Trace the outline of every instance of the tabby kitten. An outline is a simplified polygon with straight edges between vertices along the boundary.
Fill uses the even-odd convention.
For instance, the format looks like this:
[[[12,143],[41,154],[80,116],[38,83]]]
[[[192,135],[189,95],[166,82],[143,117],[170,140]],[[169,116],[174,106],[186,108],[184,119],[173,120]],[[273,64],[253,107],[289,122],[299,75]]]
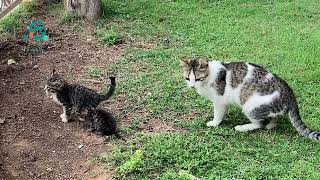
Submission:
[[[112,113],[106,111],[102,109],[94,108],[90,108],[88,109],[87,109],[81,113],[81,117],[85,119],[84,124],[85,122],[85,126],[89,128],[91,132],[96,132],[96,134],[101,135],[105,135],[109,136],[114,134],[117,137],[121,139],[123,139],[120,135],[118,130],[116,121],[112,114]]]
[[[104,101],[110,98],[113,94],[115,90],[116,83],[115,81],[115,77],[109,77],[111,81],[111,85],[109,90],[107,94],[103,95],[98,93],[93,90],[77,84],[69,84],[62,76],[57,74],[53,71],[52,75],[48,78],[44,89],[48,97],[54,99],[52,100],[63,107],[63,112],[60,116],[63,122],[68,122],[68,120],[78,118],[79,113],[84,110],[88,108],[96,108],[100,102]]]
[[[252,123],[235,126],[236,131],[245,132],[261,128],[272,129],[277,125],[277,118],[288,114],[292,124],[301,134],[315,140],[320,140],[320,132],[313,131],[306,126],[301,119],[296,98],[292,90],[285,81],[261,67],[254,64],[243,62],[231,62],[209,61],[205,59],[182,60],[183,75],[189,87],[194,87],[199,94],[206,97],[214,103],[214,118],[206,124],[209,127],[215,127],[220,124],[230,104],[235,104],[241,107],[243,112]]]

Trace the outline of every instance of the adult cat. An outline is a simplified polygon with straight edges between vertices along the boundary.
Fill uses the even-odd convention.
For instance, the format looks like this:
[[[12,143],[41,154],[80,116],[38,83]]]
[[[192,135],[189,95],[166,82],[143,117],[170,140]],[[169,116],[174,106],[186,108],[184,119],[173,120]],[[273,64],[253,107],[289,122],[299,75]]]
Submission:
[[[206,124],[209,127],[215,127],[220,124],[230,104],[235,104],[241,107],[244,114],[247,116],[251,123],[236,126],[235,129],[242,132],[249,131],[265,127],[268,129],[274,128],[277,124],[277,118],[288,114],[292,124],[301,134],[315,140],[320,140],[320,133],[310,129],[303,123],[299,114],[299,110],[296,98],[292,90],[285,81],[261,67],[254,64],[242,62],[233,62],[209,61],[205,59],[182,60],[183,74],[186,82],[189,87],[194,87],[199,94],[208,98],[214,103],[214,118]]]

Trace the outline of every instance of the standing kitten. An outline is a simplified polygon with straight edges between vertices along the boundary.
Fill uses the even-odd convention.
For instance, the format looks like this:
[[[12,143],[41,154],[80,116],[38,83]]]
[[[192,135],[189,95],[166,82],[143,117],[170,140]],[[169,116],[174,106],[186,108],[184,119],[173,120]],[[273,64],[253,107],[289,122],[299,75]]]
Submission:
[[[115,118],[113,117],[112,113],[106,111],[101,109],[97,109],[89,108],[91,109],[86,109],[85,111],[81,113],[82,118],[83,118],[86,120],[84,121],[85,125],[86,126],[90,128],[90,131],[93,131],[100,135],[105,135],[109,136],[113,134],[117,137],[121,139],[123,139],[119,134]]]
[[[272,129],[277,125],[276,118],[289,114],[291,122],[296,129],[303,135],[315,140],[320,140],[320,133],[309,129],[302,121],[300,116],[297,102],[294,94],[292,90],[285,81],[259,66],[254,64],[242,62],[232,62],[228,63],[217,61],[209,61],[206,59],[194,59],[192,60],[182,61],[183,73],[186,82],[189,87],[194,87],[199,94],[208,98],[214,103],[214,118],[206,124],[209,127],[215,127],[219,125],[223,118],[230,104],[235,104],[241,107],[243,112],[252,123],[235,126],[236,131],[244,132],[262,128]]]
[[[53,74],[48,78],[45,86],[45,90],[48,97],[52,98],[55,102],[63,107],[63,112],[60,116],[63,122],[68,122],[69,119],[77,118],[77,115],[83,110],[90,108],[96,108],[100,102],[104,101],[110,98],[113,94],[115,90],[116,83],[115,81],[115,77],[109,77],[111,81],[111,85],[109,90],[107,94],[103,95],[99,94],[93,90],[77,84],[70,84],[66,81],[65,81],[63,77],[57,74],[53,70]]]

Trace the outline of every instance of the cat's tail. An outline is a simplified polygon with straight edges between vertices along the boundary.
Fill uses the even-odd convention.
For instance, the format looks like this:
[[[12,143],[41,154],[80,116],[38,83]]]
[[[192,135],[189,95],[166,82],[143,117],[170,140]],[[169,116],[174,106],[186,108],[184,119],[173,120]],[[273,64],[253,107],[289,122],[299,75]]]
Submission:
[[[111,81],[111,85],[107,94],[103,95],[102,94],[102,99],[100,100],[104,101],[110,98],[114,93],[116,85],[116,81],[114,76],[110,76],[109,78]]]
[[[114,135],[119,139],[120,139],[126,142],[126,139],[125,139],[120,135],[119,130],[117,130]]]
[[[314,131],[307,127],[301,119],[298,106],[297,103],[294,103],[289,109],[289,117],[291,122],[296,129],[303,135],[311,139],[315,140],[320,141],[320,132]]]

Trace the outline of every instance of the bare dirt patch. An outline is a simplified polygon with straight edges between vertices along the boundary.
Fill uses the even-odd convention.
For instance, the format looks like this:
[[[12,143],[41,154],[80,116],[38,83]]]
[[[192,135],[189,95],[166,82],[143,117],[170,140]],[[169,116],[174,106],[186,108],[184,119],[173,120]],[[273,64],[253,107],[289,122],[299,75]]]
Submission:
[[[93,158],[103,153],[107,153],[111,151],[112,147],[111,143],[105,142],[103,138],[94,135],[86,131],[79,122],[63,123],[60,119],[61,108],[46,98],[43,89],[46,76],[54,68],[60,73],[71,78],[75,82],[79,82],[87,72],[87,68],[93,65],[107,68],[111,64],[124,54],[125,45],[121,45],[110,47],[97,43],[93,36],[94,26],[89,24],[65,25],[60,25],[57,17],[51,16],[41,16],[41,19],[49,21],[50,35],[49,42],[43,54],[35,55],[21,51],[22,47],[14,42],[1,42],[0,57],[0,118],[4,118],[5,122],[0,125],[0,179],[56,179],[111,179],[114,172],[104,169],[101,165],[90,163]],[[103,82],[97,83],[87,82],[84,84],[99,91]],[[7,60],[13,58],[18,64],[6,65]],[[83,28],[80,32],[75,32],[75,26]],[[110,106],[110,110],[117,111]]]
[[[93,66],[102,69],[108,69],[111,64],[116,62],[125,52],[128,46],[146,49],[154,48],[157,44],[140,42],[127,42],[127,44],[119,44],[115,46],[106,46],[96,41],[96,26],[83,20],[70,24],[60,24],[59,18],[54,14],[48,14],[42,4],[39,9],[34,12],[30,19],[23,19],[25,26],[37,18],[49,23],[49,42],[43,43],[44,51],[40,53],[32,50],[23,51],[22,46],[17,44],[14,40],[4,42],[0,40],[0,167],[0,179],[10,180],[15,179],[47,179],[112,179],[114,171],[107,169],[102,165],[92,161],[95,156],[112,152],[112,144],[103,138],[90,133],[85,130],[80,122],[63,123],[59,116],[62,110],[46,97],[43,89],[46,78],[54,68],[59,73],[64,75],[70,82],[79,83],[98,91],[102,91],[102,85],[106,83],[103,78],[94,78],[88,77],[88,69]],[[124,112],[123,106],[128,103],[125,94],[121,94],[102,104],[104,108],[118,116],[120,120],[120,128],[129,125],[135,117],[144,117],[149,115],[145,109],[141,110],[134,108],[129,112]],[[178,130],[173,124],[149,117],[149,121],[145,123],[145,128],[140,131],[153,133],[170,132]],[[7,65],[9,59],[15,60],[17,64]],[[18,30],[18,34],[22,39],[23,30]],[[117,76],[118,84],[121,84],[121,77]],[[148,66],[140,66],[142,70]]]
[[[141,131],[146,132],[158,133],[167,132],[173,132],[180,131],[182,130],[178,128],[172,123],[166,122],[159,119],[151,119],[150,121],[146,121],[139,123],[140,124],[136,127]]]

